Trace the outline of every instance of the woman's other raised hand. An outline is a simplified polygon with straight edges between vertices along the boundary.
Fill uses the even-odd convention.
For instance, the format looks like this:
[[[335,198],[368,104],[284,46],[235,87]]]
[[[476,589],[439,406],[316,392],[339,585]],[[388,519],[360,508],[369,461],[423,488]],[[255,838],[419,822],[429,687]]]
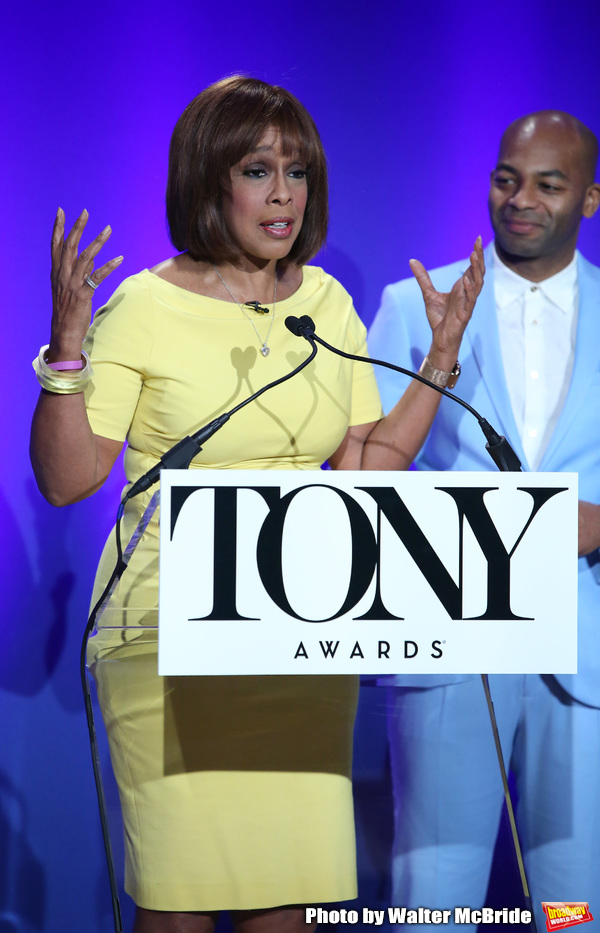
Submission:
[[[460,345],[464,331],[471,317],[477,299],[482,289],[485,271],[485,264],[481,236],[475,242],[468,267],[448,293],[441,293],[435,289],[425,268],[418,260],[410,260],[410,267],[422,291],[429,323],[432,330],[432,345],[428,356],[433,366],[443,370],[451,370],[458,356]]]
[[[52,322],[48,362],[76,359],[80,355],[83,341],[90,323],[92,310],[92,298],[95,290],[122,262],[123,256],[115,257],[94,270],[94,261],[111,235],[111,229],[108,225],[86,248],[78,252],[80,241],[89,217],[87,210],[83,211],[65,238],[65,214],[59,207],[53,227],[51,247]]]

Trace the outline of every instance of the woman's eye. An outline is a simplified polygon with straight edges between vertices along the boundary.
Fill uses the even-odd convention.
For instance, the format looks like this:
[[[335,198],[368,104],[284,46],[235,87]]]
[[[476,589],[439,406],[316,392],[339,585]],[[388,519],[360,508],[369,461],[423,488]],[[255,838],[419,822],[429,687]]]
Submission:
[[[265,176],[267,174],[263,168],[250,168],[244,170],[243,173],[244,176],[254,178],[260,178]]]
[[[306,169],[294,169],[288,173],[292,178],[300,180],[306,178],[308,173]]]

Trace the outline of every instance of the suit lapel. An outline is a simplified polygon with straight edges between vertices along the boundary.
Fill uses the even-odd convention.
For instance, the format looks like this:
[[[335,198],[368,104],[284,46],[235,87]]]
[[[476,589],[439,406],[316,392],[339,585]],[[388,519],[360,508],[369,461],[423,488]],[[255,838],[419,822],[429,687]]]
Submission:
[[[564,407],[540,466],[540,470],[551,470],[553,457],[564,439],[581,405],[586,403],[591,381],[600,369],[600,270],[578,255],[578,274],[579,302],[574,365],[572,379]]]
[[[519,433],[515,421],[507,385],[501,353],[493,285],[492,258],[492,248],[490,244],[485,252],[487,270],[483,289],[464,337],[469,341],[481,380],[486,387],[495,412],[481,412],[492,424],[497,432],[505,435],[524,466],[527,462],[523,450]]]

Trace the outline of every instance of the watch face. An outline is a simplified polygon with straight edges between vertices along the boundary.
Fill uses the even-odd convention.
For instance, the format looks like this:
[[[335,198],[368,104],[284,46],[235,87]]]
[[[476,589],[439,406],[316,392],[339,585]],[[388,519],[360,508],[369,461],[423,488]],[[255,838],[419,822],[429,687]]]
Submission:
[[[461,372],[461,364],[457,361],[454,367],[449,376],[446,388],[454,388],[460,376]]]

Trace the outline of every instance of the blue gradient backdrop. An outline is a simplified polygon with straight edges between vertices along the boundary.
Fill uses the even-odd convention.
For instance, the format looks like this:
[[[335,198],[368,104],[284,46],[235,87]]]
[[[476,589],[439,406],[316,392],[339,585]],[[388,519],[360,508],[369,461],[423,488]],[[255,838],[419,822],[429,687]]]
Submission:
[[[260,4],[244,2],[160,2],[38,3],[4,6],[0,36],[0,191],[6,217],[0,228],[4,391],[0,501],[3,535],[0,643],[0,933],[111,930],[111,918],[77,670],[79,648],[95,561],[112,522],[121,478],[119,470],[94,500],[59,511],[44,503],[35,487],[27,457],[28,425],[38,388],[29,363],[49,334],[49,238],[55,211],[61,204],[70,223],[84,206],[90,211],[90,237],[109,223],[115,230],[107,253],[126,257],[113,282],[170,255],[163,206],[168,140],[177,115],[200,89],[224,75],[241,71],[287,87],[307,105],[320,128],[331,167],[331,229],[320,263],[344,282],[367,324],[375,312],[383,285],[408,274],[408,259],[414,255],[431,267],[467,255],[478,232],[490,239],[485,195],[499,135],[506,123],[530,110],[552,107],[570,110],[599,132],[600,61],[595,40],[600,33],[600,3],[508,0],[504,4],[386,0]],[[361,712],[357,756],[362,902],[374,908],[386,900],[385,861],[389,830],[382,696],[367,687]],[[600,221],[584,227],[580,245],[587,258],[600,263]]]

